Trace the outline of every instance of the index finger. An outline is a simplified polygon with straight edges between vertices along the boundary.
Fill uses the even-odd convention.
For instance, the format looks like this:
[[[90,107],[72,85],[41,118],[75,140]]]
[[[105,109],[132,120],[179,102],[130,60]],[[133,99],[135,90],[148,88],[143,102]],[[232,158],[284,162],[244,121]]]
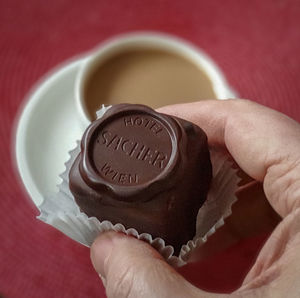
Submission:
[[[300,125],[295,121],[285,115],[247,100],[239,100],[235,99],[222,101],[218,100],[208,100],[185,104],[164,107],[159,109],[159,112],[173,115],[190,121],[201,127],[207,134],[209,143],[212,145],[217,144],[225,146],[242,169],[253,178],[263,182],[266,195],[274,209],[283,217],[293,209],[299,206],[300,188]]]

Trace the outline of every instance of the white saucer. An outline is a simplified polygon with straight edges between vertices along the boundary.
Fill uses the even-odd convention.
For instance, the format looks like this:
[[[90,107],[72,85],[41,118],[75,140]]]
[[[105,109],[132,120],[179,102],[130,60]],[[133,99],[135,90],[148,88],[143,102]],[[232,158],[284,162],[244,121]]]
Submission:
[[[81,139],[83,129],[79,124],[74,98],[74,84],[76,75],[80,65],[84,62],[84,58],[68,64],[67,64],[48,75],[42,81],[31,93],[25,102],[25,106],[18,123],[16,134],[16,150],[17,166],[24,185],[35,205],[40,205],[45,195],[56,191],[56,186],[60,181],[59,175],[64,171],[64,164],[68,159],[68,152],[76,146],[76,140]]]

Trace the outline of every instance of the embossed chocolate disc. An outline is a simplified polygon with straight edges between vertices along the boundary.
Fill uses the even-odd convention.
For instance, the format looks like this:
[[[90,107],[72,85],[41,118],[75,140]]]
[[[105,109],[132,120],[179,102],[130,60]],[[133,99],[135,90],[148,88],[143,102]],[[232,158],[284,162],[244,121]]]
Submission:
[[[90,154],[95,168],[99,175],[105,180],[115,184],[124,186],[142,184],[152,180],[165,170],[168,164],[172,153],[172,142],[170,134],[164,123],[155,117],[149,114],[134,112],[136,113],[128,113],[124,115],[121,114],[116,117],[112,117],[97,128]]]

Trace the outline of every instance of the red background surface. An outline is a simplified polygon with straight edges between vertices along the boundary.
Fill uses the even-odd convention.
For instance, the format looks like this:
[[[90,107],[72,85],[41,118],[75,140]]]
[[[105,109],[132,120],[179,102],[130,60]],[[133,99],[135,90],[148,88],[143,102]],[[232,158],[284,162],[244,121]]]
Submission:
[[[74,242],[50,227],[35,219],[37,212],[18,183],[10,158],[14,119],[22,100],[34,83],[51,68],[75,55],[90,49],[105,39],[113,35],[134,30],[157,30],[174,34],[187,39],[204,49],[216,61],[226,74],[229,81],[243,98],[248,98],[283,112],[300,122],[300,1],[293,0],[189,1],[147,1],[133,0],[95,1],[55,0],[51,1],[33,0],[28,1],[0,0],[0,7],[0,136],[1,144],[0,189],[0,296],[11,297],[104,297],[104,291],[100,281],[90,265],[89,250]],[[214,258],[202,262],[201,266],[189,266],[187,276],[197,284],[212,289],[229,291],[238,285],[248,269],[266,236],[262,235],[239,244]]]

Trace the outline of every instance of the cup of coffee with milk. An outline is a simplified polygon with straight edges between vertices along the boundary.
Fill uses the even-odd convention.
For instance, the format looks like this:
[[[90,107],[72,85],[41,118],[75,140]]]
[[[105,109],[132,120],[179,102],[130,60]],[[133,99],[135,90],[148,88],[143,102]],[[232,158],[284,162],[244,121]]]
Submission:
[[[104,105],[109,105],[121,103],[133,103],[144,104],[154,108],[172,104],[196,101],[203,99],[224,99],[236,97],[235,93],[228,84],[222,72],[209,56],[200,49],[181,39],[166,34],[146,33],[134,33],[119,36],[105,42],[89,54],[85,60],[77,76],[75,86],[75,94],[76,104],[81,123],[86,126],[96,118],[96,112]]]

